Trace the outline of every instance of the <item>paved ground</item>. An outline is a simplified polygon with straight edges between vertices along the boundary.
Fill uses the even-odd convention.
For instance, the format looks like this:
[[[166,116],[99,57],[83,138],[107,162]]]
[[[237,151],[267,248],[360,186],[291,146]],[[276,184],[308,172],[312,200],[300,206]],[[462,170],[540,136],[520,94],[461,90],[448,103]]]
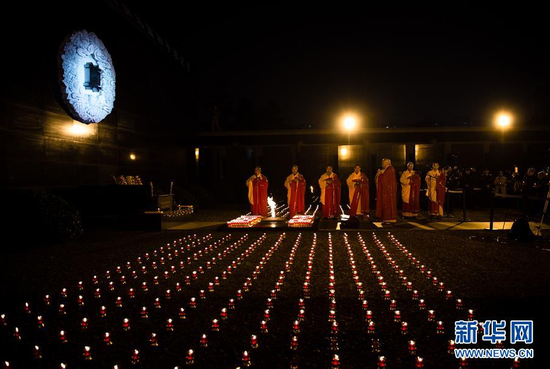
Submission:
[[[26,364],[18,367],[46,368],[32,359],[32,344],[41,343],[51,363],[53,353],[69,360],[71,367],[110,367],[117,361],[121,367],[131,367],[129,358],[132,348],[142,348],[142,368],[185,366],[181,353],[198,346],[197,342],[226,301],[240,288],[265,253],[281,235],[280,231],[269,232],[265,244],[219,289],[197,313],[192,313],[171,338],[160,332],[161,349],[151,349],[148,340],[155,326],[166,321],[165,310],[155,312],[152,319],[146,323],[135,314],[145,305],[152,307],[151,299],[158,295],[162,300],[167,286],[184,280],[190,269],[186,269],[147,294],[138,294],[135,303],[125,299],[123,310],[115,310],[113,296],[122,292],[125,297],[131,284],[139,289],[142,279],[153,285],[152,275],[169,269],[169,263],[122,286],[117,283],[114,295],[107,289],[105,273],[156,250],[179,238],[212,235],[212,240],[219,240],[231,232],[196,228],[202,225],[215,228],[241,210],[218,210],[194,214],[179,225],[195,228],[154,233],[139,232],[89,231],[79,240],[55,245],[26,243],[24,235],[14,243],[4,242],[0,264],[0,314],[9,313],[9,331],[0,329],[0,345],[13,351],[7,356],[0,355],[0,363],[7,359]],[[550,327],[550,253],[547,240],[536,243],[520,243],[506,239],[507,231],[485,231],[484,213],[471,213],[474,221],[467,223],[421,219],[416,222],[403,222],[389,230],[458,297],[464,299],[466,308],[473,308],[478,319],[533,319],[535,326],[535,361],[522,361],[523,368],[547,368],[549,360],[545,333]],[[287,234],[287,239],[272,259],[244,302],[223,326],[221,336],[212,335],[209,349],[197,349],[197,367],[237,367],[251,333],[257,333],[265,303],[300,231],[303,235],[288,283],[274,308],[269,338],[262,336],[261,347],[252,355],[256,367],[269,368],[275,361],[279,367],[287,367],[293,358],[289,344],[301,289],[314,232],[301,230]],[[334,260],[338,322],[341,328],[338,339],[343,368],[376,367],[377,353],[371,353],[371,337],[364,334],[364,322],[350,268],[350,257],[343,237],[347,234],[378,325],[383,355],[387,356],[389,368],[412,368],[414,358],[407,353],[406,344],[409,338],[399,333],[361,247],[356,229],[330,233],[334,242]],[[413,268],[388,237],[388,231],[370,222],[371,229],[360,232],[410,324],[411,338],[417,340],[420,355],[426,358],[425,368],[455,368],[457,364],[446,352],[446,341],[452,337],[452,324],[465,311],[457,311],[417,268]],[[300,367],[328,367],[331,358],[329,312],[327,292],[329,257],[328,232],[317,232],[319,241],[312,277],[312,299],[307,304],[304,331],[300,337]],[[418,311],[417,303],[399,282],[387,258],[373,241],[373,234],[380,238],[410,279],[446,324],[445,336],[435,336],[431,322],[425,321],[425,311]],[[52,296],[54,310],[44,312],[52,341],[57,342],[58,330],[71,323],[70,334],[75,340],[66,351],[36,333],[36,314],[42,313],[44,294]],[[200,283],[184,288],[183,297],[164,302],[167,308],[185,304],[236,258],[237,253],[206,272]],[[77,282],[84,279],[89,286],[93,275],[98,275],[106,300],[97,300],[89,287],[85,290],[87,305],[83,311],[76,308]],[[59,321],[55,310],[62,298],[59,294],[64,287],[69,288],[70,320]],[[510,368],[510,360],[470,361],[470,368]],[[100,343],[103,331],[112,331],[116,349],[106,353]],[[92,341],[95,358],[91,364],[82,363],[81,346]],[[12,324],[20,324],[25,334],[23,343],[13,346]],[[131,314],[134,325],[131,334],[123,333],[119,324],[124,314]],[[84,313],[90,318],[90,332],[82,336],[78,325]],[[96,317],[100,304],[106,304],[110,312],[109,319],[101,322]],[[29,301],[35,309],[30,317],[22,313],[23,303]],[[247,248],[262,232],[251,233]],[[204,263],[199,259],[188,266],[194,270]],[[241,238],[247,231],[234,231],[232,237]],[[476,226],[475,230],[463,229],[468,226]]]
[[[424,230],[453,230],[457,231],[467,230],[471,231],[476,230],[485,230],[490,228],[489,215],[489,209],[479,209],[477,210],[468,210],[467,213],[466,221],[462,221],[462,214],[448,215],[440,221],[436,221],[429,219],[426,215],[422,213],[414,220],[399,218],[397,223],[389,227],[383,226],[381,222],[361,222],[360,228],[365,230],[385,228],[393,229]],[[173,219],[163,223],[163,229],[180,231],[185,230],[214,230],[224,225],[226,221],[245,213],[249,209],[233,206],[212,210],[203,210],[190,216]],[[514,221],[522,215],[516,210],[497,208],[494,215],[493,230],[510,230]],[[324,230],[339,230],[343,228],[336,222],[326,222],[315,229]],[[533,232],[537,234],[540,218],[533,216],[530,219],[530,226]],[[542,231],[550,229],[550,224],[548,220],[542,224]]]

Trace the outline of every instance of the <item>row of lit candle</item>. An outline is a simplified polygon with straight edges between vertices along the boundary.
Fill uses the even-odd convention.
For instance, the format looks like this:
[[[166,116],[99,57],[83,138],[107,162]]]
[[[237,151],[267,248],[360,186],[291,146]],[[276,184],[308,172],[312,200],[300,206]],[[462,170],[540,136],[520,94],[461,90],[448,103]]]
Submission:
[[[431,274],[433,274],[429,268],[423,264],[421,264],[420,260],[413,255],[405,246],[400,243],[398,239],[389,232],[388,231],[388,236],[390,239],[392,244],[400,250],[411,262],[420,272],[425,274],[426,278],[432,280],[432,285],[437,288],[439,292],[445,292],[445,296],[446,300],[453,300],[453,294],[451,290],[445,290],[443,282],[436,277]],[[460,311],[463,307],[463,303],[462,299],[455,299],[455,308]],[[474,312],[472,309],[468,309],[467,318],[469,320],[474,320]]]
[[[156,336],[156,333],[152,333],[150,341],[152,345],[158,345],[158,340]],[[81,329],[88,329],[88,320],[86,317],[81,320]],[[123,322],[123,330],[129,330],[130,326],[129,319],[125,318]],[[44,322],[42,316],[38,316],[37,320],[39,328],[44,328]],[[105,334],[104,341],[108,344],[113,343],[110,339],[110,333],[106,332]],[[66,336],[64,331],[60,331],[60,339],[63,343],[67,341]],[[30,307],[27,302],[25,305],[25,311],[30,314],[31,312]],[[105,306],[101,306],[101,315],[105,317],[106,311]],[[170,318],[167,324],[167,328],[173,327]],[[155,306],[160,307],[159,299],[157,298],[155,301]],[[2,320],[5,325],[6,322],[6,317],[4,313],[2,316]],[[62,289],[62,296],[66,297],[66,289]],[[16,327],[14,335],[20,337],[18,330]],[[82,296],[79,296],[80,304],[83,305]],[[102,296],[96,292],[95,295],[99,298]],[[49,304],[49,296],[47,296],[46,300]],[[94,280],[97,281],[97,277],[94,277]],[[91,354],[87,356],[91,358]],[[86,350],[89,351],[89,348]],[[265,240],[265,234],[264,237]]]
[[[338,340],[339,326],[337,320],[336,295],[336,284],[334,264],[332,234],[328,233],[328,251],[329,273],[328,293],[329,307],[329,317],[328,319],[330,323],[330,348],[333,353],[331,364],[332,369],[336,369],[340,368],[340,359],[337,352],[339,351]]]
[[[78,306],[84,306],[84,301],[82,295],[79,295],[77,300]],[[106,316],[106,307],[101,305],[100,314],[101,318]],[[156,308],[161,308],[160,299],[156,297],[154,304]],[[41,315],[38,319],[38,324],[39,328],[43,328],[44,324]],[[128,290],[128,295],[131,299],[135,297],[135,293],[133,289]],[[97,298],[101,298],[101,292],[97,288],[93,295]],[[59,309],[61,314],[65,314],[66,313],[64,304],[61,304]],[[170,290],[166,290],[165,297],[167,300],[171,299],[171,294]],[[116,301],[117,307],[122,307],[122,300],[119,296]],[[146,282],[142,282],[142,288],[145,292],[148,290]],[[50,301],[49,295],[46,295],[45,299],[46,305],[49,305]],[[176,284],[176,291],[181,291],[181,287],[178,281]],[[30,312],[30,308],[28,303],[25,303],[25,311]],[[209,283],[209,291],[213,292],[213,287],[214,283]],[[217,276],[215,279],[216,284],[219,285],[219,279]],[[235,245],[235,244],[229,247],[232,249]],[[66,289],[63,289],[62,293],[65,293]],[[200,294],[204,296],[204,293]],[[247,236],[242,236],[245,238]],[[196,275],[196,272],[193,273]]]
[[[271,319],[274,305],[273,303],[277,298],[277,294],[280,293],[283,286],[284,285],[285,275],[291,271],[295,256],[303,235],[300,233],[297,237],[293,247],[290,252],[289,257],[285,262],[285,270],[279,271],[279,276],[275,284],[275,288],[271,292],[269,296],[266,300],[266,308],[264,311],[260,325],[260,333],[268,333],[268,323]],[[243,366],[251,366],[251,358],[248,351],[243,351],[242,362]],[[258,338],[254,333],[250,337],[250,346],[253,350],[259,347]],[[291,347],[297,348],[297,337],[293,336]],[[303,319],[303,310],[301,310],[302,314]]]
[[[252,280],[256,279],[272,256],[273,254],[279,247],[286,236],[287,235],[283,233],[271,248],[267,251],[253,271],[252,276],[247,278],[242,287],[242,289],[238,290],[236,295],[236,299],[230,299],[227,307],[222,308],[219,316],[221,320],[226,320],[228,317],[228,309],[235,309],[235,300],[239,300],[243,299],[243,291],[247,292],[252,284]],[[187,364],[193,364],[195,359],[195,352],[191,348],[187,355]],[[218,319],[213,319],[211,325],[212,332],[218,332],[220,329],[220,324]],[[208,347],[208,339],[206,334],[203,334],[199,340],[200,347]],[[243,356],[243,365],[248,366],[250,365],[250,355],[246,350]],[[253,346],[257,346],[257,337],[253,335],[251,342]],[[262,243],[266,236],[265,232],[261,238]],[[243,260],[237,259],[237,266]],[[245,254],[241,257],[247,257],[251,254]],[[278,282],[282,281],[280,278]]]
[[[261,215],[243,215],[231,220],[227,222],[227,226],[230,228],[248,228],[252,227],[261,222]]]

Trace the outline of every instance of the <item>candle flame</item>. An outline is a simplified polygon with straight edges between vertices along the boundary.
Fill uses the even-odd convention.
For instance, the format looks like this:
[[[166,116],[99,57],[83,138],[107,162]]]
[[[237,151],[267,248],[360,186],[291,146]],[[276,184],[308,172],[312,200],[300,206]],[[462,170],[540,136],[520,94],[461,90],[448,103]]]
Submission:
[[[273,199],[273,197],[268,197],[268,204],[271,210],[271,217],[275,218],[275,212],[276,204]]]

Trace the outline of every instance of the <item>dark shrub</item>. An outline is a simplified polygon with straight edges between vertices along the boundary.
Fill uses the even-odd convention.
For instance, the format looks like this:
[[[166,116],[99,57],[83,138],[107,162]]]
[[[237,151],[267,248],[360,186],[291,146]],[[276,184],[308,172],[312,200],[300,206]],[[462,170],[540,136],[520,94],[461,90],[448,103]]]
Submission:
[[[9,227],[7,232],[13,232],[15,236],[23,234],[27,237],[42,241],[51,242],[59,242],[77,238],[82,235],[83,231],[81,218],[77,210],[61,198],[57,196],[44,191],[24,190],[9,192],[7,202],[11,211],[12,216],[8,223]]]
[[[215,203],[214,197],[212,193],[201,186],[193,184],[186,186],[185,189],[189,192],[197,199],[199,207],[204,209],[213,208]]]
[[[176,186],[175,185],[173,189],[175,202],[180,205],[192,205],[195,209],[198,207],[199,203],[197,200],[191,193],[184,189],[180,187]]]

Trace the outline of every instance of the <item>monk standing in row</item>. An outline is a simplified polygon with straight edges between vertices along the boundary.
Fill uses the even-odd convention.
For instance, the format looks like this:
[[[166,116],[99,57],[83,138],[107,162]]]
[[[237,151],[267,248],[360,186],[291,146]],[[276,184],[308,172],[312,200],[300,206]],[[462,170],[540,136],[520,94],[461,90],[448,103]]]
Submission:
[[[390,159],[384,158],[382,161],[382,169],[379,169],[375,177],[375,181],[377,189],[376,206],[376,217],[382,220],[383,224],[389,224],[397,222],[397,207],[396,202],[397,188],[396,175]]]
[[[370,211],[369,207],[370,203],[369,194],[369,179],[365,174],[361,172],[361,168],[357,163],[354,168],[354,172],[347,178],[347,183],[349,190],[350,212],[350,217],[355,217],[359,214],[363,214],[366,219]]]
[[[428,211],[431,217],[442,217],[444,214],[444,209],[443,207],[445,199],[446,191],[446,178],[445,171],[439,171],[439,163],[434,162],[432,166],[432,170],[429,171],[426,176],[425,179],[427,186],[427,190],[426,194],[429,199],[429,207]]]
[[[321,189],[320,201],[322,205],[323,217],[330,219],[338,216],[340,212],[341,183],[338,176],[333,171],[332,166],[327,166],[326,171],[319,179],[318,183]]]
[[[246,182],[246,186],[248,187],[248,198],[251,205],[251,215],[260,215],[266,218],[268,214],[267,205],[267,198],[268,180],[265,176],[261,174],[261,167],[257,166],[255,169],[255,174],[250,177]]]
[[[298,173],[298,166],[294,165],[292,168],[292,172],[286,179],[284,184],[287,189],[287,197],[289,209],[290,218],[294,217],[297,214],[303,214],[305,205],[304,204],[305,193],[306,185],[306,181],[302,174]]]
[[[402,209],[402,213],[403,217],[410,218],[417,218],[420,209],[419,206],[419,196],[420,190],[421,180],[419,176],[414,170],[414,165],[411,161],[407,165],[407,170],[403,172],[401,176],[400,181],[402,189],[401,193],[403,202]]]

